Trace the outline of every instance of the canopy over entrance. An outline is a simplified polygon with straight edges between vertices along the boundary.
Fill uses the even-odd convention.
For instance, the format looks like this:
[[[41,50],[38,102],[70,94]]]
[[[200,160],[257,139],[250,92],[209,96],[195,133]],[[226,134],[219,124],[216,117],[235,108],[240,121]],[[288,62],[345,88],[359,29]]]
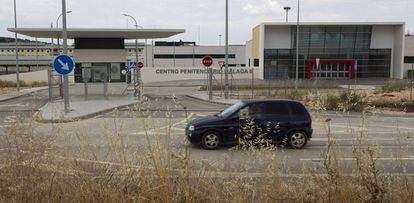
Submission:
[[[67,28],[67,36],[69,39],[82,38],[111,38],[134,39],[148,39],[167,38],[179,34],[186,32],[184,29],[120,29],[98,28]],[[8,28],[7,30],[11,32],[16,32],[16,33],[32,37],[43,38],[62,38],[62,29],[56,28]]]

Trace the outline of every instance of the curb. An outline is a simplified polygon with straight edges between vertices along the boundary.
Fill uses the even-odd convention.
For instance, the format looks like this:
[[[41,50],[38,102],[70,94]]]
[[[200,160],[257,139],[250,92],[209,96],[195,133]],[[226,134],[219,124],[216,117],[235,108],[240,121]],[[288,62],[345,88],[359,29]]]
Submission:
[[[7,98],[3,99],[0,98],[0,102],[3,102],[11,100],[24,96],[40,91],[43,91],[48,89],[48,87],[41,87],[43,88],[38,87],[40,88],[32,91],[30,91],[23,93],[22,93],[19,95],[12,96]]]
[[[381,116],[394,117],[398,118],[399,117],[414,118],[414,113],[410,113],[400,112],[393,113],[375,112],[365,112],[365,115],[370,116]],[[186,95],[186,97],[187,97],[201,101],[202,101],[210,103],[223,105],[230,106],[232,105],[230,104],[214,101],[212,101],[201,99],[201,98],[190,95]],[[335,111],[324,111],[324,113],[332,114],[345,115],[347,114],[347,112]],[[349,112],[349,115],[352,116],[362,116],[362,112]],[[317,112],[317,111],[313,109],[309,109],[310,112]]]
[[[92,118],[98,115],[105,113],[110,112],[116,109],[124,108],[133,106],[137,104],[139,102],[135,102],[137,103],[131,104],[123,105],[112,108],[106,109],[99,111],[95,112],[85,115],[72,118],[68,118],[49,120],[41,119],[40,112],[41,111],[36,112],[36,115],[34,115],[35,119],[38,123],[68,123],[75,122]]]
[[[185,97],[186,97],[197,100],[210,103],[214,104],[218,104],[222,105],[231,106],[232,104],[225,103],[216,101],[205,100],[191,95],[185,95]]]

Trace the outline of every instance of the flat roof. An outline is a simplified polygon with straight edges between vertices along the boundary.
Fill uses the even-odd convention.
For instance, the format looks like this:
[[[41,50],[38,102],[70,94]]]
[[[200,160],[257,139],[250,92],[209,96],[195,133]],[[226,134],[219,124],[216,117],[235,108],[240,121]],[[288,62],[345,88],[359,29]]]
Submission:
[[[69,39],[80,38],[112,38],[135,39],[146,39],[167,38],[179,34],[186,32],[184,29],[123,29],[101,28],[67,28],[67,36]],[[62,38],[62,29],[58,28],[7,28],[8,31],[32,37],[43,38]]]
[[[300,22],[300,25],[405,25],[405,22]],[[287,25],[291,26],[292,25],[297,25],[297,23],[296,21],[292,21],[287,23],[285,22],[264,22],[258,25],[281,25],[279,26]]]

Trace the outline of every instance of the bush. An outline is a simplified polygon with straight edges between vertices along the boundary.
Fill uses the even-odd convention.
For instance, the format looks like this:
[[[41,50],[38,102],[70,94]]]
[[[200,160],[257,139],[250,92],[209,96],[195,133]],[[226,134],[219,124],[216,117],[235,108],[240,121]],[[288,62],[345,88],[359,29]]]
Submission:
[[[20,82],[20,86],[23,87],[37,87],[46,86],[49,84],[46,82],[37,82],[37,81],[30,83],[26,83],[26,82],[21,80]],[[8,81],[6,81],[0,80],[0,88],[12,87],[16,87],[16,82]]]
[[[29,86],[33,87],[37,87],[48,86],[48,83],[46,82],[38,82],[36,81],[30,84],[32,85]]]
[[[368,103],[365,95],[361,94],[359,94],[356,92],[349,92],[345,91],[341,93],[340,98],[340,104],[339,106],[341,111],[348,112],[350,111],[355,112],[360,112],[364,111],[367,106]]]
[[[11,87],[15,87],[16,85],[16,83],[9,81],[4,81],[0,80],[0,88]]]
[[[340,98],[337,96],[333,94],[327,94],[325,100],[326,110],[338,110],[340,102]]]
[[[383,93],[399,92],[406,89],[410,86],[409,82],[408,82],[405,80],[391,80],[379,89],[380,92]]]

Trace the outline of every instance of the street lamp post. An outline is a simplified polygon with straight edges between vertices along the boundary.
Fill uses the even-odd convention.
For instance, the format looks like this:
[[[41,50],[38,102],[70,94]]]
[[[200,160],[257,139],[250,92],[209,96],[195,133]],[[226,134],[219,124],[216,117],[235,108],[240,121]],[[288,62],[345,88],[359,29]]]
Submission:
[[[284,8],[285,12],[286,10],[286,22],[288,22],[288,14],[291,9],[291,7],[287,7],[289,6],[285,7]]]
[[[134,85],[136,85],[138,81],[140,86],[141,84],[141,71],[138,67],[138,41],[139,40],[135,39],[135,49],[136,65],[135,74],[136,72],[134,79]],[[135,28],[138,29],[138,23],[136,19],[132,16],[128,14],[123,14],[124,16],[129,17],[135,22]],[[140,101],[141,99],[141,93],[136,91],[135,91],[134,95],[136,98],[137,96]],[[140,88],[139,86],[138,88]]]
[[[295,83],[295,90],[299,89],[298,88],[299,73],[299,30],[300,12],[300,0],[298,0],[297,13],[297,19],[296,42],[296,66]]]
[[[219,46],[221,46],[221,41],[222,35],[220,33],[219,38]]]
[[[228,10],[229,5],[228,4],[228,0],[226,0],[225,4],[225,36],[226,34],[225,41],[225,99],[229,99],[229,77],[228,79],[229,69],[228,63],[229,57],[229,40],[228,42],[229,36],[229,27],[228,23],[229,17],[228,19],[229,13],[228,15],[229,8]]]
[[[63,84],[62,82],[63,80],[61,75],[58,76],[59,90],[61,98],[63,96],[65,96],[61,94],[63,94]],[[57,40],[57,53],[58,51],[57,55],[60,55],[60,40],[58,35]],[[57,18],[56,23],[56,28],[58,29],[60,17],[61,18],[63,14],[62,12]],[[72,12],[73,11],[67,11],[66,14],[68,14]],[[52,55],[54,51],[52,48]]]
[[[58,55],[60,55],[60,41],[58,36],[57,41],[57,45]],[[63,13],[61,13],[58,17],[56,21],[56,28],[58,28],[59,24],[60,23],[58,23],[60,18],[62,17]],[[66,13],[68,14],[72,12],[73,11],[67,11]]]
[[[63,49],[63,54],[66,55],[68,54],[67,45],[67,31],[66,12],[66,0],[62,0],[62,28]],[[69,96],[69,80],[68,75],[66,75],[63,77],[64,99],[64,108],[66,113],[69,113],[70,111]]]
[[[18,47],[18,43],[17,32],[15,32],[15,50],[16,68],[16,87],[17,91],[20,91],[20,86],[19,69],[19,62]],[[14,0],[14,18],[15,28],[17,28],[17,13],[16,4],[16,0]]]

